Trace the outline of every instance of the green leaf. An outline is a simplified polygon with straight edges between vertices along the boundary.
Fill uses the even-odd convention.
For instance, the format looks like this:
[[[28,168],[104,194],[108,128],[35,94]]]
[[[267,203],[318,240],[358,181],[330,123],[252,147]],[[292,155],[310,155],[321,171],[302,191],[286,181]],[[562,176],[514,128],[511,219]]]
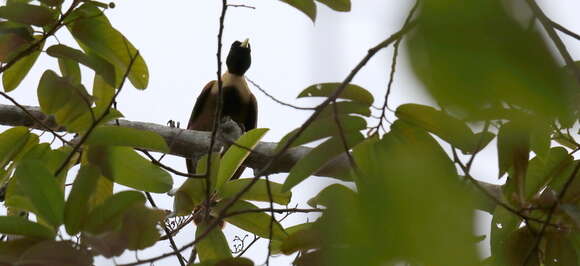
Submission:
[[[33,222],[29,221],[24,218],[16,216],[0,216],[0,233],[4,234],[17,235],[25,236],[35,238],[51,239],[55,237],[55,232],[51,229],[43,225]]]
[[[335,114],[335,105],[337,110],[336,110],[339,115],[354,114],[362,115],[363,116],[368,117],[371,115],[370,106],[368,105],[357,102],[345,101],[339,101],[341,102],[331,103],[325,108],[320,112],[318,119],[328,117],[333,117]]]
[[[288,238],[283,241],[280,247],[280,251],[285,254],[288,255],[300,250],[305,251],[311,249],[319,248],[321,245],[321,237],[320,232],[311,228],[306,229],[297,231],[289,235]]]
[[[230,248],[225,236],[219,227],[216,226],[204,238],[202,238],[200,242],[196,244],[196,248],[201,262],[204,262],[212,260],[220,260],[226,258],[231,258],[232,256]],[[209,228],[207,223],[202,223],[197,226],[195,236],[197,238]]]
[[[414,34],[407,41],[412,69],[441,107],[469,114],[476,114],[486,107],[509,104],[527,110],[545,117],[568,117],[572,112],[570,100],[577,90],[568,74],[561,70],[560,64],[547,44],[542,32],[537,29],[527,29],[513,16],[514,12],[508,11],[500,1],[464,1],[460,4],[444,1],[431,1],[421,5],[421,11],[416,19],[417,23],[413,30]],[[532,123],[537,121],[526,121]]]
[[[104,78],[105,81],[112,86],[116,86],[115,68],[112,64],[108,62],[97,56],[91,56],[86,54],[79,50],[66,46],[67,45],[57,44],[59,45],[54,45],[48,48],[46,52],[51,56],[61,59],[69,59],[82,64],[92,69],[99,75]]]
[[[124,73],[128,70],[131,60],[137,53],[137,49],[118,31],[113,27],[105,16],[100,16],[88,15],[87,17],[75,21],[69,29],[74,37],[91,51],[102,57],[115,66],[118,73]],[[148,83],[149,77],[148,69],[142,56],[138,56],[132,66],[128,76],[129,79],[135,88],[141,89],[145,89]],[[78,9],[87,13],[92,14],[101,11],[97,8],[90,5],[84,5]]]
[[[135,191],[123,191],[112,195],[103,203],[95,207],[89,214],[84,227],[86,231],[94,234],[98,234],[114,228],[120,223],[123,215],[126,211],[139,205],[143,205],[145,202],[145,198],[142,193]]]
[[[257,235],[264,238],[270,238],[270,224],[272,220],[271,216],[263,212],[252,212],[231,216],[224,219],[239,228]],[[257,209],[255,205],[245,201],[236,201],[228,211],[229,213],[241,211]],[[274,219],[272,226],[272,234],[271,239],[276,240],[282,240],[286,238],[287,234],[279,223]],[[228,200],[224,200],[216,205],[217,212],[219,211],[227,204]]]
[[[363,104],[370,105],[375,101],[371,93],[365,89],[357,85],[350,84],[345,87],[345,89],[339,94],[338,98],[342,99],[346,99]],[[298,98],[309,97],[327,97],[331,96],[334,92],[342,83],[321,83],[319,84],[311,85],[305,89],[299,94]]]
[[[72,84],[65,78],[60,77],[54,72],[50,70],[46,70],[42,76],[38,88],[38,95],[40,106],[42,111],[48,114],[54,114],[62,110],[63,112],[56,114],[61,116],[61,121],[66,121],[67,115],[76,114],[75,111],[80,105],[81,111],[85,110],[88,111],[87,101],[89,101],[88,96],[82,85],[76,86]],[[81,99],[86,97],[86,101]]]
[[[438,136],[447,142],[460,149],[466,153],[470,153],[474,152],[478,139],[475,138],[473,133],[469,127],[464,122],[452,117],[445,113],[429,106],[414,104],[405,104],[398,107],[396,111],[396,116],[400,119],[420,127]]]
[[[530,148],[539,158],[545,159],[548,155],[549,149],[550,151],[552,128],[546,123],[537,123],[532,129],[530,136]]]
[[[18,86],[28,73],[36,61],[42,49],[43,43],[39,48],[39,49],[22,58],[4,72],[2,76],[3,87],[5,92],[9,92],[17,88]]]
[[[92,146],[89,149],[90,162],[100,167],[102,174],[117,183],[136,189],[148,192],[160,193],[164,193],[170,190],[173,184],[172,178],[168,173],[152,163],[138,154],[132,148],[124,147],[114,147]]]
[[[64,58],[59,58],[58,60],[59,68],[63,77],[67,78],[70,83],[73,84],[80,84],[81,82],[81,73],[80,68],[78,63],[72,60]]]
[[[64,193],[57,183],[55,178],[42,161],[34,160],[27,160],[21,162],[18,166],[15,173],[15,178],[26,196],[27,196],[34,207],[37,214],[51,224],[55,228],[62,224],[63,220],[64,204]]]
[[[313,227],[313,223],[309,222],[305,223],[292,226],[285,228],[285,230],[288,234],[288,238],[287,239],[283,241],[279,241],[273,240],[271,242],[271,250],[272,254],[278,254],[282,253],[281,248],[282,244],[288,240],[294,234],[298,232],[307,230]]]
[[[322,190],[314,197],[308,200],[308,205],[315,208],[319,205],[328,206],[332,204],[332,200],[336,198],[341,198],[354,201],[357,197],[356,193],[347,187],[343,185],[338,184],[334,184],[327,187]]]
[[[96,106],[104,107],[108,106],[111,101],[113,100],[115,93],[115,88],[109,84],[99,75],[95,75],[93,85],[93,97],[95,98],[95,102]]]
[[[267,181],[263,179],[259,179],[248,191],[241,196],[240,200],[261,201],[266,202],[270,201],[267,188]],[[230,180],[223,184],[217,195],[221,198],[229,198],[234,196],[238,193],[250,183],[251,183],[253,178],[244,178],[242,179]],[[270,182],[270,189],[272,196],[272,201],[277,204],[286,205],[290,202],[292,194],[289,192],[282,192],[282,184]]]
[[[501,206],[497,206],[493,214],[493,218],[491,224],[490,243],[491,251],[491,255],[499,261],[505,261],[507,256],[506,252],[509,239],[512,233],[516,231],[521,223],[521,219],[512,213]]]
[[[234,142],[238,145],[232,145],[226,152],[221,159],[218,173],[217,178],[216,190],[219,190],[224,183],[231,178],[244,161],[250,154],[250,150],[254,148],[259,142],[269,129],[257,128],[247,132]],[[249,148],[247,149],[239,148],[241,147]]]
[[[88,216],[90,209],[88,205],[89,200],[95,191],[100,174],[99,169],[88,164],[81,165],[81,167],[76,177],[65,205],[64,216],[65,227],[68,234],[72,236],[77,234],[80,231]]]
[[[55,14],[51,10],[47,8],[42,6],[31,5],[27,4],[14,2],[8,5],[0,7],[0,17],[11,21],[38,26],[40,27],[45,26],[51,24],[55,22]]]
[[[17,155],[26,144],[31,136],[32,135],[27,128],[23,127],[14,127],[5,131],[0,134],[0,167],[5,168],[8,163]]]
[[[340,132],[334,117],[329,117],[322,119],[316,120],[303,131],[300,135],[289,147],[293,147],[331,136],[339,136]],[[365,129],[367,124],[363,118],[355,116],[346,116],[342,115],[338,117],[341,125],[342,131],[345,135],[351,134],[355,131],[359,131]],[[279,151],[300,129],[295,129],[283,137],[276,149]]]
[[[347,12],[351,10],[351,4],[350,0],[317,0],[317,1],[326,5],[332,9],[336,11],[338,11]]]
[[[221,158],[220,154],[218,152],[214,152],[210,155],[212,155],[209,180],[210,178],[210,190],[214,190],[215,186],[217,183],[217,178],[219,171],[220,164]],[[208,157],[209,156],[205,155],[200,159],[198,160],[196,168],[196,174],[206,174],[208,170],[207,164],[208,162]],[[205,196],[205,191],[204,193],[204,198]]]
[[[139,250],[144,249],[153,245],[159,240],[160,235],[157,226],[165,217],[165,211],[157,209],[149,209],[142,205],[131,208],[129,208],[124,215],[122,228],[121,231],[124,237],[127,241],[127,248],[130,250]]]
[[[101,145],[122,146],[146,149],[166,153],[170,151],[164,139],[155,132],[123,127],[111,126],[102,126],[96,128],[87,139],[85,143],[92,145]]]
[[[573,161],[573,157],[569,155],[565,149],[561,147],[556,147],[549,150],[548,157],[542,158],[538,156],[529,161],[528,170],[526,173],[525,181],[526,191],[525,195],[527,199],[530,199],[541,192],[541,191],[553,178],[557,177],[559,173],[566,171],[566,169]]]
[[[345,151],[342,140],[340,136],[336,136],[327,140],[313,149],[292,167],[289,175],[284,182],[283,191],[288,191],[295,186],[313,174],[330,160]],[[349,148],[354,146],[364,140],[364,137],[358,132],[344,135]]]
[[[518,175],[524,176],[527,168],[529,156],[529,149],[530,138],[529,131],[526,127],[514,122],[510,122],[503,125],[498,132],[498,139],[497,143],[499,167],[499,175],[500,177],[511,168],[514,167],[514,175],[519,183],[524,181],[519,179]],[[519,184],[523,186],[523,183]]]
[[[173,208],[173,214],[171,215],[178,216],[183,216],[190,215],[193,211],[195,206],[194,205],[194,200],[190,197],[188,193],[182,190],[179,190],[175,192],[174,197]],[[199,198],[196,202],[200,202]],[[200,192],[200,199],[202,195]]]
[[[299,10],[309,17],[312,21],[313,22],[315,22],[316,18],[316,6],[314,2],[314,0],[281,0],[281,1],[290,5]]]

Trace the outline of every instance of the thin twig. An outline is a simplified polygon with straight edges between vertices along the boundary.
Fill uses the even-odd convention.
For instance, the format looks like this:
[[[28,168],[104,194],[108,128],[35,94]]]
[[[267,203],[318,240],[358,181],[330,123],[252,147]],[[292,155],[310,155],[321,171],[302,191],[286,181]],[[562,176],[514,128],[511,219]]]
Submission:
[[[169,166],[162,163],[158,160],[153,157],[147,150],[141,149],[135,149],[146,155],[154,165],[156,165],[176,175],[185,177],[190,178],[204,179],[205,177],[206,179],[205,174],[194,174],[181,172]]]
[[[256,9],[256,7],[242,4],[229,4],[226,6],[230,7],[234,7],[238,8],[239,7],[241,8]]]
[[[549,37],[553,42],[559,52],[563,58],[566,64],[571,70],[578,83],[580,83],[580,70],[575,64],[572,58],[563,42],[554,29],[554,25],[548,17],[544,13],[534,0],[526,0],[531,9],[535,16],[537,16],[540,22],[546,31]]]
[[[248,81],[255,87],[268,97],[274,101],[282,105],[286,106],[299,110],[314,110],[317,108],[309,107],[301,107],[290,104],[282,101],[276,98],[272,95],[270,94],[260,86],[256,83],[246,76],[246,80]]]
[[[550,19],[550,22],[553,27],[559,31],[563,33],[568,35],[573,38],[580,41],[580,35],[572,31]]]
[[[388,100],[391,92],[392,86],[394,82],[394,78],[396,70],[399,48],[403,35],[393,44],[393,54],[389,76],[389,82],[388,80],[387,90],[384,97],[384,102],[382,108],[380,108],[381,112],[377,126],[373,127],[369,133],[369,134],[373,133],[379,133],[379,129],[382,128],[384,119],[386,120],[386,110],[389,110],[388,104]],[[417,0],[412,8],[409,12],[403,24],[404,29],[410,22],[418,6],[420,0]]]
[[[270,212],[273,213],[305,213],[322,212],[326,211],[324,209],[316,208],[305,209],[301,208],[285,208],[279,209],[271,207],[269,208],[258,208],[252,209],[242,210],[231,212],[228,213],[224,215],[224,218],[230,217],[243,214],[252,213]]]
[[[185,260],[181,254],[181,253],[177,251],[177,247],[173,238],[170,233],[170,231],[167,227],[164,222],[160,222],[163,229],[168,237],[168,239],[172,248],[176,253],[176,257],[177,257],[181,266],[185,266]],[[157,208],[157,206],[149,192],[145,192],[147,198],[152,207]]]
[[[339,116],[338,108],[335,100],[333,105],[332,103],[333,111],[333,115],[334,121],[337,126],[339,137],[343,146],[344,151],[348,158],[351,167],[359,177],[358,172],[358,168],[356,163],[350,152],[350,148],[349,147],[345,136],[343,127],[340,121]]]
[[[210,144],[208,148],[206,170],[205,177],[206,175],[206,202],[205,215],[206,219],[209,217],[210,207],[211,182],[212,156],[216,140],[217,132],[219,131],[221,123],[221,114],[223,103],[223,91],[222,70],[221,66],[222,64],[221,58],[222,42],[224,24],[227,8],[227,0],[222,0],[222,8],[219,20],[219,29],[217,37],[218,41],[216,57],[217,65],[217,71],[216,73],[217,77],[218,97],[214,113],[214,118]]]
[[[113,97],[110,101],[102,115],[95,121],[94,121],[86,132],[79,141],[73,148],[66,158],[55,173],[55,176],[59,176],[60,173],[64,170],[66,166],[75,154],[80,148],[88,138],[92,132],[101,122],[109,113],[112,105],[115,100],[121,91],[128,76],[132,68],[134,62],[139,56],[139,51],[137,51],[130,61],[126,71],[120,84],[118,89]]]

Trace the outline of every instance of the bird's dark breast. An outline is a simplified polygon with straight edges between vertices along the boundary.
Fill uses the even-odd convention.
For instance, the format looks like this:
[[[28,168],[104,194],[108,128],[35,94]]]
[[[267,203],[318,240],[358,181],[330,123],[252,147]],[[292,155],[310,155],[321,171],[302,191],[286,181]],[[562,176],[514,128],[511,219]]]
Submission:
[[[244,123],[248,115],[248,97],[244,97],[240,94],[240,90],[239,90],[234,87],[228,86],[223,88],[223,94],[222,117],[228,116],[237,123],[242,124]]]

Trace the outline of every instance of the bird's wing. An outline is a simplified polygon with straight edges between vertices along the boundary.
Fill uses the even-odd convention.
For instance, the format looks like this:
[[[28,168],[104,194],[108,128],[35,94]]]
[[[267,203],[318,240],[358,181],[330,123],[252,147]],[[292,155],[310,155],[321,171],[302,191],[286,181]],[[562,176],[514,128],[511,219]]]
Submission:
[[[248,131],[257,127],[257,119],[258,111],[257,102],[255,96],[252,94],[250,94],[250,102],[247,116],[246,120],[244,124],[246,131]]]
[[[194,123],[201,113],[204,106],[206,104],[212,88],[216,80],[212,80],[206,84],[196,101],[192,112],[189,120],[187,128],[195,130],[197,128],[193,128],[194,124]]]
[[[207,83],[198,97],[196,101],[188,123],[187,129],[196,130],[195,126],[195,122],[199,117],[205,104],[206,104],[210,94],[212,87],[216,81],[214,80]],[[187,169],[189,174],[194,174],[196,169],[196,163],[191,159],[187,158],[186,163]]]

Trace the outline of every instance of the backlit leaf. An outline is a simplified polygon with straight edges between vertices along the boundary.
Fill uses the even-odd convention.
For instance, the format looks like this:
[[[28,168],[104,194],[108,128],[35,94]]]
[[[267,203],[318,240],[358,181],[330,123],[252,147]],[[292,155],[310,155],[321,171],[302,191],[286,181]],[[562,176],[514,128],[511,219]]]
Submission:
[[[66,230],[69,235],[74,235],[79,232],[88,216],[90,209],[88,205],[89,200],[95,191],[100,174],[99,169],[91,165],[85,164],[80,168],[73,184],[72,188],[65,205],[64,216],[64,221]]]
[[[216,190],[219,190],[222,184],[231,178],[244,161],[250,154],[250,150],[254,148],[259,142],[261,138],[265,135],[268,129],[257,128],[247,132],[234,142],[238,145],[231,145],[221,159],[220,166],[217,178]],[[245,149],[239,147],[244,147],[248,149]]]
[[[198,243],[197,243],[196,247],[201,263],[210,260],[220,260],[226,258],[231,258],[232,256],[230,248],[225,236],[219,227],[215,227]],[[207,223],[202,223],[197,226],[195,236],[197,238],[209,228]]]
[[[351,7],[351,3],[350,0],[317,0],[317,1],[326,5],[336,11],[341,11],[343,12],[350,11]]]
[[[242,214],[226,217],[225,221],[234,225],[239,228],[265,238],[270,238],[270,224],[272,217],[264,212],[250,212]],[[228,210],[229,213],[247,210],[258,209],[255,205],[245,201],[237,201]],[[272,233],[271,238],[275,240],[281,240],[286,238],[287,234],[279,223],[274,220],[272,226]],[[218,211],[225,206],[228,200],[224,200],[217,204],[216,208]]]
[[[132,208],[136,205],[143,205],[145,202],[145,198],[142,193],[135,191],[123,191],[112,195],[102,204],[95,207],[90,213],[84,226],[85,230],[94,234],[102,233],[107,230],[114,229],[121,221],[123,215],[128,209]]]
[[[26,76],[36,61],[42,49],[43,45],[41,45],[38,50],[35,51],[22,58],[4,72],[2,76],[3,87],[5,92],[9,92],[17,88],[20,83]]]
[[[314,2],[314,0],[281,0],[281,1],[290,5],[299,10],[305,14],[306,14],[314,23],[316,19],[316,6]]]
[[[7,19],[11,21],[38,26],[45,26],[55,22],[55,14],[49,9],[45,7],[41,6],[31,5],[23,3],[14,2],[8,5],[0,7],[0,18]]]
[[[263,179],[259,179],[248,191],[241,196],[240,200],[261,201],[268,202],[270,201],[267,188],[267,181]],[[234,196],[249,184],[253,178],[244,178],[240,179],[232,180],[225,182],[217,194],[222,198],[229,198]],[[289,192],[282,192],[282,186],[281,184],[270,181],[270,189],[272,196],[272,201],[277,204],[286,205],[290,202],[292,194]]]
[[[123,127],[111,126],[103,126],[95,128],[85,143],[93,145],[101,145],[122,146],[146,149],[165,153],[170,151],[163,138],[154,132]]]
[[[356,102],[368,105],[371,105],[374,101],[372,94],[365,89],[357,85],[349,84],[345,88],[338,96],[339,99],[347,99]],[[331,96],[341,83],[321,83],[310,86],[305,89],[299,94],[298,98],[309,97],[327,97]]]
[[[0,233],[5,234],[25,236],[33,238],[51,239],[55,236],[55,232],[51,229],[43,225],[33,222],[29,221],[24,218],[16,216],[0,216]]]

